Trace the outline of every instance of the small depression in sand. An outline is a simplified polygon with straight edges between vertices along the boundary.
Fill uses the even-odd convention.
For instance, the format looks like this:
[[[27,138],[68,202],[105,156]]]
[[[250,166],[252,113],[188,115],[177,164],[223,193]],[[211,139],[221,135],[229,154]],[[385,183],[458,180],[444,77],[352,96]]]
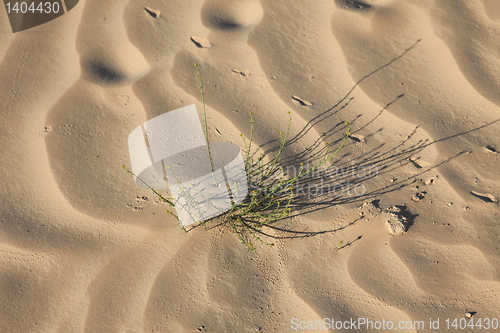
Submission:
[[[263,10],[259,2],[255,0],[240,0],[236,1],[220,0],[209,0],[205,2],[202,11],[202,21],[204,25],[212,29],[230,30],[249,27],[257,24],[262,18],[263,14]]]

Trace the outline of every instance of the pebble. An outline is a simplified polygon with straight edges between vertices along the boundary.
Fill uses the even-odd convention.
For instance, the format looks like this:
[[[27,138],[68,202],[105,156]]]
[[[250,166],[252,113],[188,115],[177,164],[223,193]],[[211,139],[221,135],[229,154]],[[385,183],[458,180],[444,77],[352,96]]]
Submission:
[[[478,197],[484,201],[495,202],[495,203],[498,202],[498,199],[494,196],[491,194],[487,193],[483,193],[475,191],[471,191],[471,193],[477,197]]]
[[[301,105],[306,106],[312,106],[312,103],[299,97],[294,95],[293,97],[292,95],[292,99],[293,99],[299,102]]]
[[[420,193],[415,193],[411,199],[416,202],[420,201],[421,199],[425,198],[425,196],[426,192],[418,192]]]
[[[233,72],[239,74],[243,76],[247,76],[250,75],[250,71],[248,70],[241,71],[236,69],[232,69]]]
[[[366,142],[365,137],[359,134],[351,134],[353,135],[348,136],[356,142],[358,142],[356,143]]]
[[[212,45],[209,40],[201,37],[195,36],[191,36],[191,40],[197,47],[202,48],[208,48],[212,47]]]
[[[430,185],[434,183],[436,179],[437,178],[430,178],[424,181],[425,186],[426,185]]]
[[[498,154],[498,151],[493,147],[488,145],[484,147],[488,152],[494,154]]]
[[[430,167],[432,164],[430,162],[413,157],[411,157],[410,160],[415,166],[419,168],[423,168]]]
[[[145,7],[145,11],[150,15],[155,18],[158,18],[160,15],[160,10],[153,9],[149,7]]]
[[[471,318],[477,313],[473,311],[469,312],[466,312],[465,315],[467,318]]]

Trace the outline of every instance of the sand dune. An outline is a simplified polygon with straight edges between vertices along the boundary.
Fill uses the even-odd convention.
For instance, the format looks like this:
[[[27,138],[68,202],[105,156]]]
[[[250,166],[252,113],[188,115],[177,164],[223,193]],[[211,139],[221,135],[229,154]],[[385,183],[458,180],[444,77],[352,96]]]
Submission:
[[[66,16],[13,35],[5,11],[0,10],[0,89],[2,173],[0,241],[0,332],[294,332],[294,322],[368,318],[374,321],[424,321],[425,327],[391,331],[408,332],[445,332],[445,318],[500,318],[499,184],[500,130],[498,45],[500,6],[495,0],[445,1],[376,0],[307,2],[240,0],[167,1],[162,2],[81,0]],[[166,206],[151,191],[139,188],[121,166],[130,164],[127,138],[133,129],[160,114],[192,104],[203,110],[195,62],[202,74],[211,140],[243,144],[240,135],[250,138],[249,111],[255,119],[254,146],[263,152],[275,145],[291,116],[290,136],[305,133],[285,151],[283,157],[306,163],[303,152],[325,141],[339,144],[347,120],[353,134],[331,164],[336,173],[330,183],[355,184],[348,192],[312,193],[309,203],[268,231],[273,248],[260,243],[255,252],[247,251],[220,217],[185,234],[173,217],[165,213]],[[440,330],[430,328],[429,319],[440,319]],[[348,332],[372,332],[385,331],[359,327]],[[360,167],[372,169],[372,174],[359,176]],[[210,43],[193,42],[193,35]],[[467,326],[462,332],[477,331]]]

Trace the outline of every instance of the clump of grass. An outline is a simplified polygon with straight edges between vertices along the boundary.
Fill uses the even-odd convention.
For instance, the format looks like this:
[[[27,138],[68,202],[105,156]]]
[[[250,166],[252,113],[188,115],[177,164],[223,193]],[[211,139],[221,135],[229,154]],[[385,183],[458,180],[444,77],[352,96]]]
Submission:
[[[242,134],[245,169],[249,186],[249,193],[246,199],[240,203],[234,203],[229,211],[225,212],[221,217],[241,242],[251,251],[255,251],[254,241],[270,246],[274,246],[274,244],[263,239],[263,228],[290,216],[296,204],[297,193],[294,193],[294,185],[314,172],[320,167],[332,159],[345,145],[350,135],[350,128],[349,123],[345,122],[346,128],[343,139],[332,153],[328,144],[322,149],[320,161],[313,167],[305,167],[301,162],[297,173],[293,175],[284,174],[282,155],[289,143],[288,139],[292,118],[290,117],[285,132],[280,132],[280,139],[274,157],[266,161],[268,154],[260,154],[256,160],[257,152],[252,150],[255,122],[252,113],[249,113],[250,135],[246,140]],[[208,127],[203,80],[197,64],[195,64],[203,107],[204,129],[210,163],[213,173],[214,169],[208,134]],[[164,202],[173,208],[175,207],[174,200],[163,196],[131,171],[122,166],[127,172],[135,176],[151,190]],[[165,210],[171,215],[178,218],[171,210]],[[199,223],[206,226],[207,220]]]
[[[253,140],[254,124],[253,114],[250,112],[250,136],[247,141],[242,134],[244,148],[245,166],[250,191],[248,197],[242,202],[233,206],[223,217],[241,242],[251,251],[255,251],[254,241],[270,246],[275,245],[262,239],[262,229],[266,226],[289,217],[296,205],[295,200],[298,194],[294,192],[294,185],[311,174],[334,157],[344,146],[350,134],[349,123],[345,123],[346,129],[344,137],[335,151],[330,152],[328,143],[323,149],[320,161],[314,166],[307,168],[301,162],[296,175],[289,175],[284,172],[281,157],[288,143],[288,138],[292,120],[290,116],[286,132],[280,132],[280,142],[274,157],[267,162],[263,153],[256,160],[252,157],[258,155],[251,149]]]

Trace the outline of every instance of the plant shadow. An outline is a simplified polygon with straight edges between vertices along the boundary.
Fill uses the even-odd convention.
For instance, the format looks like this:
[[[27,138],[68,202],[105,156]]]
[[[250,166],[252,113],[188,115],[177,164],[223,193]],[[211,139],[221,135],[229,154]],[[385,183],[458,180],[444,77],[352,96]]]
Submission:
[[[282,193],[278,194],[277,202],[285,201],[293,187],[293,198],[286,206],[292,212],[275,219],[264,221],[255,216],[238,215],[242,227],[238,230],[232,228],[239,236],[241,241],[248,246],[250,237],[268,245],[274,245],[262,239],[285,239],[306,238],[336,232],[354,225],[360,218],[339,228],[314,231],[298,230],[276,223],[282,220],[312,213],[338,205],[368,202],[377,203],[379,197],[385,194],[403,189],[411,184],[422,175],[445,164],[466,152],[461,152],[438,164],[423,168],[416,165],[412,158],[426,148],[439,142],[476,131],[496,123],[499,119],[476,128],[437,140],[414,140],[418,126],[405,138],[390,148],[385,142],[367,152],[355,156],[356,149],[346,149],[351,152],[343,153],[344,149],[364,145],[365,140],[381,131],[380,129],[362,137],[356,134],[371,124],[389,107],[406,96],[402,93],[385,105],[374,117],[364,124],[360,124],[362,114],[358,115],[346,122],[340,122],[324,133],[311,145],[296,155],[279,159],[279,168],[271,172],[270,177],[276,177],[265,186],[275,186],[294,178],[302,170],[296,165],[302,165],[306,161],[305,169],[314,171],[306,173],[304,177],[298,177],[292,186],[284,187]],[[365,76],[355,83],[342,99],[333,106],[311,119],[301,131],[285,142],[269,141],[253,152],[247,151],[248,159],[260,161],[266,158],[273,160],[284,149],[298,143],[312,128],[348,107],[354,98],[351,95],[356,87],[371,76],[389,66],[417,46],[420,39],[398,56]],[[394,178],[383,183],[375,181],[378,177],[387,177],[399,170],[410,165],[416,167],[418,172],[401,179]],[[225,214],[202,223],[205,228],[210,229],[229,224]],[[334,165],[327,166],[323,163],[325,154],[332,154],[327,150],[332,147],[343,147],[333,153],[336,159]],[[401,205],[401,213],[408,221],[407,229],[411,226],[416,216]],[[360,236],[337,249],[347,248],[362,237]],[[358,129],[351,134],[350,127],[359,124]],[[251,234],[249,238],[240,238],[243,233]],[[250,168],[259,168],[257,162],[252,164]],[[264,152],[259,158],[257,155],[259,150]],[[323,142],[331,142],[326,148]],[[276,209],[274,204],[267,209]]]

